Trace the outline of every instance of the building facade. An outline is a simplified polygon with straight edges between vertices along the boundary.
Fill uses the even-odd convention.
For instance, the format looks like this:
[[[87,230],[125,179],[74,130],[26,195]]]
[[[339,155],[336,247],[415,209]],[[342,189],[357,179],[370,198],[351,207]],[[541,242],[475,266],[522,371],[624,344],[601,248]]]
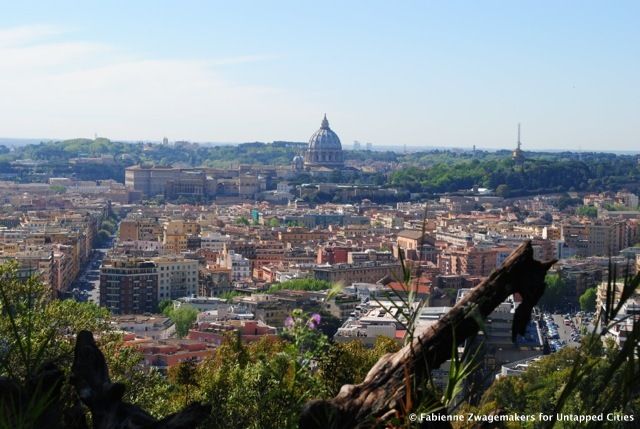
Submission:
[[[138,314],[156,312],[158,303],[158,274],[156,264],[150,261],[131,259],[113,260],[104,263],[100,271],[100,305],[107,308],[114,314]]]

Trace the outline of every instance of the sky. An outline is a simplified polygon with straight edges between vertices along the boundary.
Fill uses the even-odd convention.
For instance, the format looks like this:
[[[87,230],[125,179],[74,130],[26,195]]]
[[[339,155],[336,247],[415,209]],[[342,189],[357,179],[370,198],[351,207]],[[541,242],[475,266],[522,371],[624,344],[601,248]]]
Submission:
[[[3,1],[0,15],[0,137],[57,139],[100,136],[118,140],[186,140],[203,142],[306,141],[319,126],[324,113],[347,149],[357,140],[374,146],[514,148],[518,123],[522,124],[523,149],[615,150],[640,150],[640,1],[408,1],[156,1]]]

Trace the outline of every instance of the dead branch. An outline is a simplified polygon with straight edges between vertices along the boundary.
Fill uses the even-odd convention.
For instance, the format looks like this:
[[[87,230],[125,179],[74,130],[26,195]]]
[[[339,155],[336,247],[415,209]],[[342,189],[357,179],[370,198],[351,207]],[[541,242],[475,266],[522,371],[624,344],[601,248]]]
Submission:
[[[412,377],[414,386],[424,384],[428,375],[426,368],[435,369],[451,357],[453,331],[458,345],[477,334],[479,329],[478,316],[484,319],[513,293],[521,294],[522,302],[516,310],[512,328],[514,341],[517,334],[523,334],[530,319],[532,309],[537,303],[545,289],[544,279],[548,269],[557,261],[541,262],[534,260],[531,242],[527,241],[517,248],[505,261],[502,267],[495,271],[484,281],[471,291],[434,325],[417,336],[414,341],[397,352],[383,356],[370,370],[363,383],[356,385],[344,385],[336,397],[330,400],[320,400],[309,402],[301,414],[299,427],[303,429],[328,428],[366,428],[383,426],[386,419],[395,416],[402,417],[412,410],[406,410],[405,404],[413,402],[413,398],[408,397],[406,389],[407,383],[405,371]]]

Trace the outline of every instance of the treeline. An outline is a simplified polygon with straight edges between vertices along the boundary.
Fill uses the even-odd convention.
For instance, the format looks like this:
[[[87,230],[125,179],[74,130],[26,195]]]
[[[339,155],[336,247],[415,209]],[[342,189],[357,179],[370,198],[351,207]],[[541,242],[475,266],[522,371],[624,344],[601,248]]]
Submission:
[[[255,142],[232,145],[203,145],[186,142],[178,142],[170,144],[131,143],[114,141],[104,138],[78,139],[44,142],[17,147],[12,152],[4,146],[0,146],[0,164],[22,159],[28,159],[53,163],[59,162],[64,163],[75,157],[97,157],[103,155],[113,156],[118,164],[129,165],[140,163],[150,163],[158,165],[168,165],[179,164],[191,166],[225,167],[236,164],[289,165],[296,154],[301,154],[306,148],[306,142],[275,142],[271,143]],[[392,152],[352,151],[345,151],[346,159],[367,160],[398,161],[399,155]]]
[[[323,178],[300,175],[300,182],[324,180],[339,183],[386,185],[405,191],[428,194],[466,190],[475,186],[493,189],[503,196],[512,196],[552,192],[613,190],[625,187],[637,191],[640,175],[640,167],[635,156],[600,153],[549,153],[527,152],[524,164],[514,164],[508,151],[487,152],[479,151],[432,150],[401,154],[394,152],[354,151],[344,150],[345,160],[389,162],[402,167],[389,175],[381,172],[365,174],[343,169]],[[307,144],[298,142],[246,143],[235,145],[206,146],[185,142],[162,144],[114,142],[104,138],[68,140],[27,145],[10,150],[0,145],[0,174],[13,175],[17,180],[34,181],[53,176],[76,177],[83,180],[113,179],[123,181],[125,167],[141,163],[158,165],[228,167],[239,164],[290,165],[294,156],[303,152]],[[98,157],[104,155],[113,156],[114,162],[97,168],[91,164],[69,165],[69,159],[80,157]],[[13,161],[27,159],[40,161],[41,165],[34,167],[12,165]]]
[[[511,196],[551,192],[613,190],[623,187],[637,188],[640,175],[640,168],[635,157],[629,156],[614,156],[604,154],[586,160],[570,159],[530,159],[519,165],[509,159],[474,160],[466,162],[452,163],[440,163],[428,168],[417,166],[411,166],[392,173],[389,178],[389,185],[414,192],[433,193],[454,192],[471,189],[475,186],[493,189],[503,196]]]

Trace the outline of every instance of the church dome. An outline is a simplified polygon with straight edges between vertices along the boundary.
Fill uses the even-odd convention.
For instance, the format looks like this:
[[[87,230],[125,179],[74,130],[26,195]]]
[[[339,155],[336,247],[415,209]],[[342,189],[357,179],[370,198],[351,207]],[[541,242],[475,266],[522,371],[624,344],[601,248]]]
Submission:
[[[313,134],[310,138],[308,148],[305,154],[304,161],[305,168],[312,168],[325,167],[331,169],[343,168],[344,164],[344,160],[341,143],[336,133],[331,130],[326,115],[322,121],[320,129]]]
[[[325,115],[322,121],[320,129],[312,135],[309,141],[309,150],[340,150],[342,149],[340,140],[336,133],[330,129],[328,120]]]

